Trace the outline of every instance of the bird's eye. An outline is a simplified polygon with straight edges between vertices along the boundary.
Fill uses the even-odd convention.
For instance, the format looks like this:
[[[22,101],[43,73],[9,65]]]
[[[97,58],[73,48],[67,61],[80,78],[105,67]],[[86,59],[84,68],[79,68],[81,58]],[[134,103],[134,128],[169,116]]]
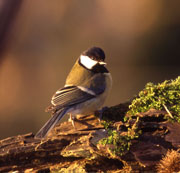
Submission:
[[[96,60],[96,58],[95,57],[91,57],[92,60]]]

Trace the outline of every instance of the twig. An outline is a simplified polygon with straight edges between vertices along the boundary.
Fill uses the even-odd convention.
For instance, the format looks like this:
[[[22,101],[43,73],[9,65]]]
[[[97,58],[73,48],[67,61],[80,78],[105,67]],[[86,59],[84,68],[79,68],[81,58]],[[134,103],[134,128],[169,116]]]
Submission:
[[[174,118],[166,106],[166,105],[163,104],[164,107],[166,111],[171,118]]]

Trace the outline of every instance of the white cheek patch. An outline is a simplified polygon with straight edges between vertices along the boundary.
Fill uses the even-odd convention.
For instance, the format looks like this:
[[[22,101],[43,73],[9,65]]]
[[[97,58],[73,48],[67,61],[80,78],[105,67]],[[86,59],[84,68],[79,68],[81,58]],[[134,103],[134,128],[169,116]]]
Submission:
[[[98,62],[99,61],[92,60],[90,57],[82,55],[80,57],[80,61],[82,65],[83,65],[87,68],[90,69],[92,69],[92,67],[96,65]]]

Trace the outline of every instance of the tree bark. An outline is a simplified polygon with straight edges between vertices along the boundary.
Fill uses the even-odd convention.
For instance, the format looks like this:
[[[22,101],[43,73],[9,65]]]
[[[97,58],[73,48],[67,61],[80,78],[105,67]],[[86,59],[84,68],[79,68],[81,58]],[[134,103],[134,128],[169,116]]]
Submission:
[[[156,166],[169,149],[178,150],[180,145],[180,127],[179,123],[173,123],[169,122],[163,118],[165,112],[154,110],[149,111],[140,115],[140,119],[137,124],[138,129],[142,131],[141,135],[137,139],[132,139],[130,149],[126,151],[121,155],[113,155],[111,151],[115,147],[111,144],[103,145],[99,143],[100,140],[108,136],[108,129],[117,129],[121,136],[125,131],[125,122],[122,121],[128,108],[128,103],[122,104],[107,109],[103,114],[105,120],[112,123],[106,130],[103,125],[99,121],[97,117],[93,115],[89,116],[84,116],[78,117],[75,121],[75,125],[76,129],[73,128],[71,122],[65,122],[58,125],[54,128],[46,138],[40,139],[35,139],[32,133],[10,137],[0,141],[0,172],[16,171],[23,172],[48,172],[52,171],[66,172],[70,171],[81,172],[120,172],[143,171],[147,171],[156,172]]]

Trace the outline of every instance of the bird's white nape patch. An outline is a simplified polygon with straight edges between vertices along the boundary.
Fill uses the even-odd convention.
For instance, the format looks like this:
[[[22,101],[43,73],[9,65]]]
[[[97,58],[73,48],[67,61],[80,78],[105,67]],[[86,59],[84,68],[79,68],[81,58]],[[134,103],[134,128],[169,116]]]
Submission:
[[[81,64],[85,66],[86,68],[91,69],[92,69],[92,67],[96,65],[98,62],[99,61],[96,61],[87,56],[82,55],[81,54],[80,59]]]

